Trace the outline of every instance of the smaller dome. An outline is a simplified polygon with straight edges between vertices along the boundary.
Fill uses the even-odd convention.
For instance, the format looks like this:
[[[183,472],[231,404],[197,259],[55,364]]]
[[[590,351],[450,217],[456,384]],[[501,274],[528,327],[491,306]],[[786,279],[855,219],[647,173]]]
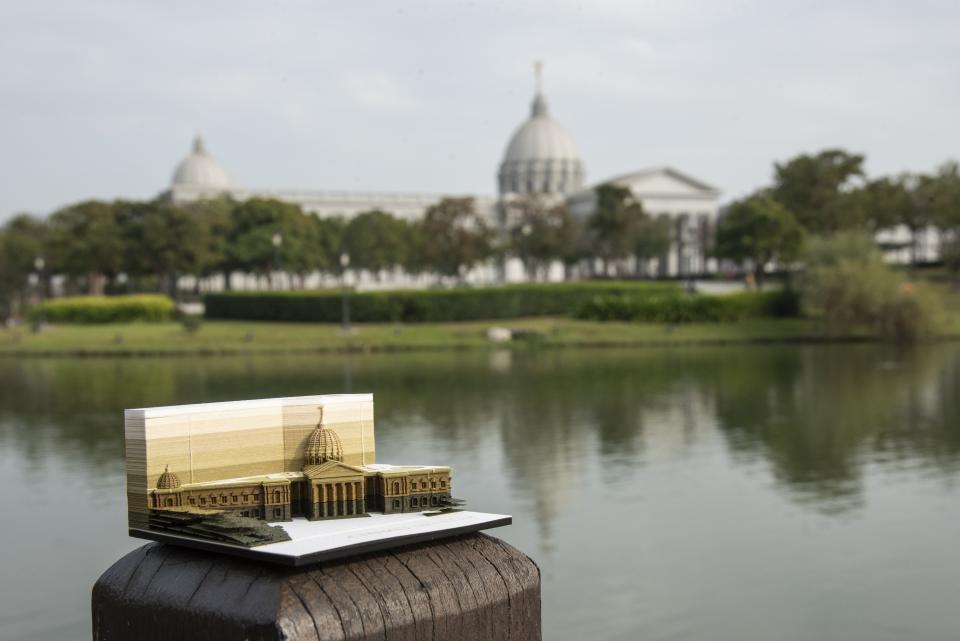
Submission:
[[[306,448],[304,465],[318,465],[331,460],[336,461],[343,461],[343,449],[341,439],[336,432],[323,426],[323,412],[322,407],[320,420],[308,439]]]
[[[198,134],[195,139],[191,153],[177,166],[172,179],[173,186],[187,186],[220,189],[229,189],[230,181],[225,171],[221,166],[206,150],[202,137]]]
[[[157,489],[176,489],[180,487],[180,481],[176,474],[169,472],[168,466],[165,466],[165,471],[160,476],[157,482]]]

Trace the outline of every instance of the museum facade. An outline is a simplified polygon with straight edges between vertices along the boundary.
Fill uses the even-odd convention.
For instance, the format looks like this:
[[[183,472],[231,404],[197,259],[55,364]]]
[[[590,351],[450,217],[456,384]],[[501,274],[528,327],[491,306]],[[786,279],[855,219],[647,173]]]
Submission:
[[[179,476],[168,468],[160,475],[155,487],[148,492],[149,511],[170,511],[202,514],[224,512],[270,521],[288,521],[297,516],[313,520],[366,516],[369,510],[388,514],[442,509],[451,505],[451,469],[444,466],[398,466],[379,464],[349,465],[343,462],[343,447],[336,431],[323,427],[322,419],[307,439],[302,469],[248,477],[187,484],[181,484]]]
[[[422,217],[428,208],[446,197],[469,197],[474,200],[477,211],[494,226],[504,227],[509,220],[511,205],[532,194],[553,203],[566,203],[573,216],[588,217],[595,207],[595,186],[611,183],[628,188],[649,215],[669,219],[673,241],[670,250],[647,265],[647,273],[674,276],[715,271],[716,265],[707,252],[719,210],[720,190],[675,168],[663,166],[629,172],[590,184],[586,180],[586,168],[572,137],[552,115],[541,87],[538,69],[536,91],[527,117],[511,135],[496,171],[497,195],[360,192],[314,190],[275,190],[253,189],[234,184],[198,135],[189,154],[176,167],[169,188],[161,195],[175,203],[184,203],[226,195],[241,201],[253,198],[272,198],[299,205],[305,211],[322,217],[339,216],[347,218],[376,209],[410,221]],[[508,280],[523,278],[522,270],[514,269],[500,275]]]

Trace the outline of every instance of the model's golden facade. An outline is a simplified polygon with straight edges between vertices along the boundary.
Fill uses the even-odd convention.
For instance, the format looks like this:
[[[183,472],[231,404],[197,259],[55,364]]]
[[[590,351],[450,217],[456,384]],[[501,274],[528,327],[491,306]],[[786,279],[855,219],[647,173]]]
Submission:
[[[451,480],[449,467],[405,467],[375,464],[375,456],[372,395],[334,395],[132,410],[126,412],[129,511],[132,527],[147,527],[150,511],[201,512],[224,512],[271,521],[284,521],[300,516],[313,520],[362,516],[371,510],[388,513],[440,509],[450,502]]]

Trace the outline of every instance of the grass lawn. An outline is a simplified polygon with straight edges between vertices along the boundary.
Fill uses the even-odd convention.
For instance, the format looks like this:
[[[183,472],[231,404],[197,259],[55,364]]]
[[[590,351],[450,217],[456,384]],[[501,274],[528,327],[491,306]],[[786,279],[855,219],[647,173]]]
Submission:
[[[819,341],[824,339],[814,321],[802,319],[759,320],[730,323],[674,325],[631,323],[605,323],[558,318],[537,318],[506,321],[487,321],[435,324],[357,324],[349,335],[344,335],[337,325],[240,321],[208,321],[193,333],[186,332],[178,323],[50,326],[36,335],[26,327],[0,330],[0,355],[108,355],[264,353],[417,350],[486,348],[508,346],[513,348],[599,346],[660,345]],[[491,327],[508,327],[514,330],[527,330],[528,336],[504,344],[494,344],[486,338],[486,330]],[[959,335],[957,323],[951,323],[951,335]],[[849,339],[869,339],[867,334],[843,337]]]

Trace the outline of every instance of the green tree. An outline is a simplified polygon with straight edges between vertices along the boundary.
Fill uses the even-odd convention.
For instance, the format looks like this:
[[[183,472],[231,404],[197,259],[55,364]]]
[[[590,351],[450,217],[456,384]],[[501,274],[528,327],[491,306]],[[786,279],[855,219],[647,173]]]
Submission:
[[[949,239],[955,224],[960,223],[960,177],[955,163],[945,163],[934,175],[906,173],[893,177],[885,177],[869,182],[866,188],[868,207],[872,217],[876,222],[874,229],[902,225],[908,230],[910,237],[909,244],[911,264],[916,265],[920,260],[918,237],[921,232],[932,226],[940,228]]]
[[[868,228],[875,231],[892,227],[899,224],[903,210],[910,206],[910,192],[903,180],[896,177],[882,177],[867,182],[862,189],[857,191],[860,197],[859,205],[864,213],[863,217],[867,224]]]
[[[461,281],[470,268],[491,256],[493,251],[493,239],[491,231],[483,219],[477,214],[474,200],[470,198],[446,198],[428,208],[419,227],[421,238],[424,264],[431,271],[441,276],[455,277]]]
[[[935,181],[931,176],[919,174],[903,174],[894,181],[901,186],[903,194],[897,202],[899,206],[895,221],[906,227],[910,235],[910,259],[913,266],[919,262],[919,255],[918,234],[935,222],[934,201]]]
[[[51,272],[64,274],[72,279],[85,282],[88,294],[103,294],[105,287],[123,268],[124,254],[124,239],[117,219],[116,208],[113,203],[91,200],[72,205],[59,210],[50,216]]]
[[[548,275],[550,265],[556,261],[562,261],[575,251],[576,235],[571,217],[564,205],[549,206],[542,197],[534,194],[529,194],[520,197],[512,203],[508,214],[512,222],[508,230],[510,250],[521,260],[529,278],[535,280]]]
[[[960,236],[953,235],[942,240],[940,251],[941,259],[948,272],[952,275],[953,281],[953,288],[960,291]]]
[[[828,149],[813,155],[801,154],[783,163],[775,163],[774,182],[769,194],[797,217],[797,221],[809,232],[823,234],[861,226],[865,224],[860,195],[856,191],[856,180],[863,177],[864,156],[839,149]]]
[[[232,209],[230,216],[231,223],[227,236],[227,264],[233,269],[264,275],[270,274],[273,270],[282,270],[302,274],[318,267],[319,262],[315,222],[296,205],[272,199],[254,198],[241,203]],[[279,245],[274,244],[275,235],[279,241]]]
[[[348,222],[343,233],[343,246],[351,257],[351,267],[369,271],[379,280],[382,272],[393,269],[405,264],[410,247],[410,235],[409,226],[402,220],[380,210],[375,210],[359,214]]]
[[[945,266],[954,277],[954,287],[960,289],[960,167],[956,161],[948,161],[939,167],[934,175],[929,178],[925,195],[928,199],[931,222],[937,227],[941,234],[940,256]]]
[[[718,222],[714,252],[717,257],[730,259],[742,265],[750,264],[758,287],[762,285],[766,268],[772,261],[787,262],[795,259],[803,241],[804,231],[792,214],[776,201],[766,196],[754,196],[734,203]]]
[[[948,161],[940,166],[934,174],[928,178],[925,193],[930,209],[930,219],[948,238],[953,239],[960,235],[960,165],[955,161]]]
[[[622,261],[634,252],[638,229],[645,215],[641,204],[628,188],[610,184],[604,184],[595,188],[596,207],[587,221],[587,228],[592,237],[593,254],[601,259],[605,276],[611,264],[615,265],[619,274]]]
[[[10,219],[0,230],[0,311],[3,316],[19,312],[25,304],[30,289],[28,281],[31,273],[36,273],[36,262],[38,258],[48,262],[49,229],[45,220],[26,214],[19,214]],[[47,270],[37,276],[44,277],[42,282],[38,282],[38,286],[45,287]]]
[[[591,257],[591,240],[586,228],[586,221],[581,218],[576,218],[568,213],[564,219],[564,224],[560,230],[561,259],[564,269],[564,280],[570,280],[572,271],[575,267]]]
[[[427,254],[427,242],[424,227],[424,219],[411,221],[408,225],[408,251],[403,264],[403,268],[407,273],[415,276],[425,274],[431,271],[432,267]]]
[[[183,274],[202,275],[211,259],[209,252],[211,242],[208,236],[210,229],[205,220],[191,211],[161,200],[144,202],[117,202],[115,206],[125,248],[124,268],[130,275],[155,276],[160,290],[176,299],[179,276]]]
[[[327,218],[313,217],[314,235],[311,247],[318,271],[330,274],[339,274],[341,268],[339,264],[339,256],[345,249],[344,235],[348,223],[341,217],[331,217]]]
[[[633,232],[633,254],[636,259],[637,276],[646,276],[645,267],[650,259],[663,256],[669,251],[672,241],[671,221],[665,217],[655,217],[644,215]]]
[[[197,276],[206,277],[221,272],[229,289],[229,273],[232,268],[229,264],[227,243],[231,224],[231,214],[237,203],[228,196],[207,199],[176,205],[182,210],[195,219],[201,227],[205,244],[197,259]]]
[[[934,333],[939,325],[940,312],[938,301],[924,285],[906,282],[902,274],[896,272],[886,264],[871,235],[865,232],[846,231],[828,237],[814,238],[808,243],[803,256],[804,270],[802,280],[803,303],[807,313],[820,317],[829,332],[846,332],[867,328],[893,340],[912,341]]]

